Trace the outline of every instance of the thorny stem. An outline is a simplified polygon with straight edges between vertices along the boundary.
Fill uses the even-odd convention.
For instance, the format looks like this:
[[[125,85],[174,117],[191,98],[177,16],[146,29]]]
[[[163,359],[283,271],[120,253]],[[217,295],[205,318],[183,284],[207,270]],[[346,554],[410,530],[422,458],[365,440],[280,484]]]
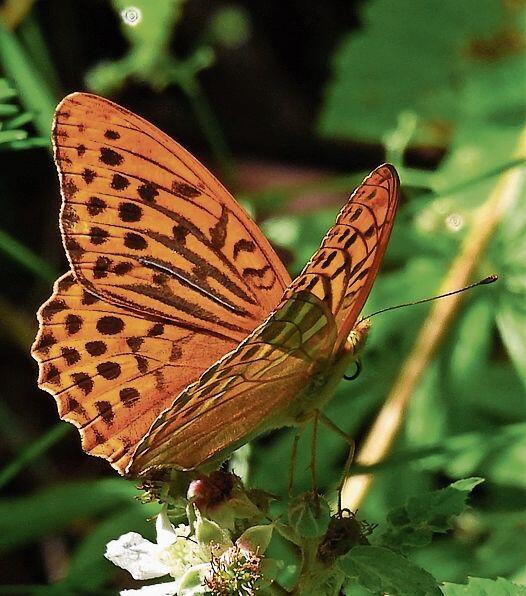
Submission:
[[[400,372],[386,401],[370,430],[356,458],[356,463],[365,466],[369,466],[379,463],[390,451],[399,432],[411,397],[418,385],[426,369],[443,340],[464,298],[463,294],[458,294],[448,299],[435,302],[419,334],[409,355],[401,368]],[[507,211],[517,198],[526,181],[526,172],[524,168],[517,167],[502,174],[488,199],[476,212],[472,227],[442,284],[439,293],[468,284],[495,230]],[[343,490],[343,505],[352,510],[359,508],[371,487],[374,478],[370,473],[348,477]],[[514,157],[520,159],[526,158],[526,127],[520,135]]]

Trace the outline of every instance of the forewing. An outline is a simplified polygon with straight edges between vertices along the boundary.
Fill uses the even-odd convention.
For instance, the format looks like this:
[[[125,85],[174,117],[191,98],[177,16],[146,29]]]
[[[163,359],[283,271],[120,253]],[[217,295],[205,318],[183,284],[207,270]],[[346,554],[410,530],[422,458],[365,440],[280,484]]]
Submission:
[[[177,143],[148,122],[112,102],[94,95],[75,93],[66,97],[57,108],[53,131],[55,157],[60,176],[63,201],[61,224],[65,247],[77,279],[88,290],[113,304],[240,341],[266,318],[279,301],[290,279],[283,265],[257,227],[220,183],[194,158]]]
[[[336,330],[332,316],[323,303],[312,294],[300,292],[290,298],[241,344],[236,349],[210,368],[198,381],[183,392],[168,409],[162,413],[138,448],[129,469],[131,476],[138,476],[152,469],[171,467],[186,470],[193,469],[210,460],[216,461],[218,456],[225,458],[238,446],[261,432],[293,422],[296,414],[307,405],[300,399],[312,384],[314,374],[326,366],[336,337]]]
[[[288,288],[285,294],[285,300],[299,291],[307,291],[312,293],[325,303],[334,316],[339,334],[335,346],[335,353],[345,340],[353,327],[366,301],[379,268],[390,236],[398,202],[399,188],[399,180],[395,168],[388,164],[384,164],[373,171],[354,192],[338,216],[335,224],[326,235],[320,248],[309,261],[301,273]]]
[[[206,335],[172,325],[151,317],[144,317],[106,302],[87,292],[75,279],[72,273],[67,273],[56,282],[53,295],[39,310],[40,329],[31,352],[40,365],[39,385],[55,397],[60,416],[80,429],[84,451],[105,458],[122,474],[138,444],[159,414],[173,402],[174,398],[209,366],[237,344],[224,339]]]

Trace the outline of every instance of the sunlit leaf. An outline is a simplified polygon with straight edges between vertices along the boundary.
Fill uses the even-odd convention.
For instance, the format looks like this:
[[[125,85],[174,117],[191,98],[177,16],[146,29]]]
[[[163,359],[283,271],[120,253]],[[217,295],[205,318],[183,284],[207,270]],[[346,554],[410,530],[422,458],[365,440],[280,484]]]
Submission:
[[[433,577],[426,571],[400,555],[386,548],[371,546],[357,546],[339,560],[339,565],[349,579],[354,581],[375,594],[389,594],[393,596],[428,596],[441,594],[439,587]]]
[[[471,0],[460,3],[450,0],[435,4],[400,1],[394,4],[388,0],[376,0],[362,5],[362,30],[348,35],[336,50],[332,65],[333,73],[320,119],[320,131],[329,136],[380,140],[386,131],[394,129],[400,112],[411,111],[418,117],[417,141],[443,145],[453,130],[467,119],[488,120],[497,118],[520,125],[523,102],[521,76],[511,76],[520,66],[524,44],[517,46],[517,40],[524,36],[514,11],[497,0]]]
[[[390,512],[387,517],[388,525],[380,537],[380,543],[394,548],[403,550],[409,547],[420,547],[430,542],[434,533],[444,533],[451,529],[455,518],[464,510],[468,496],[472,489],[483,481],[481,478],[471,478],[458,481],[441,490],[419,494],[409,499],[405,505]]]

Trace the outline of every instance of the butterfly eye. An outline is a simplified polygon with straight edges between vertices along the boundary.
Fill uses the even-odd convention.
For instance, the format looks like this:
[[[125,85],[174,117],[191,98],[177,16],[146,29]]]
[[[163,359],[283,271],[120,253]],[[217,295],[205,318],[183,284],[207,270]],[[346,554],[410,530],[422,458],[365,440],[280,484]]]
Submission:
[[[355,367],[355,372],[351,375],[344,374],[343,377],[346,381],[351,381],[355,380],[360,376],[362,369],[362,365],[360,360],[356,360],[354,363],[356,368]]]

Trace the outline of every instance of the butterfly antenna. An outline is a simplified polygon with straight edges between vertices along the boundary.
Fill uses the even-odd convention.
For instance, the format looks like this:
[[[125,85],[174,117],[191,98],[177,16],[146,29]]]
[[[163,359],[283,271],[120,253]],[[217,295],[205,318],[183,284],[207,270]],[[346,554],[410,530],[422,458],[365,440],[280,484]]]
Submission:
[[[389,311],[409,306],[412,306],[432,301],[454,295],[471,289],[478,286],[494,283],[498,279],[498,275],[491,275],[479,281],[459,289],[442,294],[431,297],[384,308],[364,317],[365,319],[369,319],[379,314]]]

